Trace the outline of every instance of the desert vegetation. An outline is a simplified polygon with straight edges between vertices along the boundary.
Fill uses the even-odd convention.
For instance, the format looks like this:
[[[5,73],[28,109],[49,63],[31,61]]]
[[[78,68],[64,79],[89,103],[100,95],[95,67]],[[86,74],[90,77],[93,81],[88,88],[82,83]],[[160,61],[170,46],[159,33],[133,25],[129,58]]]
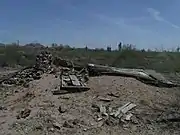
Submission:
[[[39,43],[32,43],[24,45],[10,44],[2,44],[1,42],[0,49],[0,66],[3,67],[21,67],[28,66],[34,64],[36,55],[41,51],[46,50],[50,51],[53,55],[59,56],[63,58],[69,59],[77,63],[78,64],[83,65],[87,63],[91,63],[107,65],[118,67],[127,68],[139,68],[152,69],[156,70],[160,72],[179,72],[180,70],[180,63],[179,59],[180,57],[179,48],[172,50],[164,50],[160,49],[155,51],[142,49],[136,49],[136,47],[131,45],[122,45],[124,46],[119,45],[117,50],[113,50],[108,45],[107,49],[99,48],[93,49],[89,49],[87,46],[83,48],[75,48],[71,47],[68,45],[64,45],[60,44],[60,45],[53,43],[52,45],[48,46],[44,46]]]

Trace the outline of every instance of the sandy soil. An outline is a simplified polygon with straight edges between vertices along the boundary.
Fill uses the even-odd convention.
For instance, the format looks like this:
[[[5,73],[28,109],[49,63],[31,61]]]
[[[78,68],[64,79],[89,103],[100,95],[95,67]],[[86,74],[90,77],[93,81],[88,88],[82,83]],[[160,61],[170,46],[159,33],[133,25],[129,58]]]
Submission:
[[[59,84],[60,80],[53,75],[44,75],[42,79],[32,82],[29,88],[5,88],[1,90],[0,101],[0,135],[60,135],[58,134],[66,135],[117,135],[121,134],[126,135],[147,135],[145,134],[157,135],[161,134],[166,135],[171,135],[180,134],[180,122],[165,122],[157,123],[156,121],[161,118],[173,113],[180,114],[180,90],[172,88],[158,88],[144,84],[132,78],[116,77],[105,76],[90,78],[88,84],[91,89],[87,92],[75,93],[71,93],[64,95],[53,95],[51,91],[59,89]],[[130,111],[133,115],[133,120],[125,123],[112,119],[108,119],[108,121],[97,121],[97,117],[100,113],[92,106],[97,105],[104,105],[112,107],[118,107],[123,105],[128,102],[136,103],[136,108]],[[17,115],[25,108],[31,110],[30,115],[24,119],[17,119]],[[100,101],[99,97],[109,98],[113,101],[110,102]],[[110,93],[116,95],[116,97],[110,95]]]

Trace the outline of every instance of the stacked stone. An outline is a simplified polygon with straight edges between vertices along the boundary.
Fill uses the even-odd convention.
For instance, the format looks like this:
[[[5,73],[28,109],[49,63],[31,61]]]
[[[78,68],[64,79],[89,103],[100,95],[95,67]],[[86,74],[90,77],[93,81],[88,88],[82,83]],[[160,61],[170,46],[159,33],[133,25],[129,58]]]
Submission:
[[[45,51],[46,52],[42,52],[38,55],[37,55],[36,59],[36,63],[33,67],[29,68],[26,68],[18,72],[17,72],[8,79],[6,79],[3,83],[3,84],[14,85],[19,85],[28,86],[28,83],[33,80],[37,80],[40,79],[42,74],[47,72],[51,70],[52,70],[52,55],[49,53]]]

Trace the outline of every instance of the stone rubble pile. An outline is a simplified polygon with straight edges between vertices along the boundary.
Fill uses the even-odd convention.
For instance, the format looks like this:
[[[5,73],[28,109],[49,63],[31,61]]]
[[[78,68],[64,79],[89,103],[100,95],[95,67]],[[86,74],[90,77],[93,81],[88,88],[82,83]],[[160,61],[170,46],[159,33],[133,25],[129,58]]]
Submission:
[[[52,56],[49,52],[43,51],[45,52],[42,52],[38,55],[36,57],[36,64],[32,67],[28,67],[24,69],[22,69],[22,70],[15,73],[14,73],[4,80],[1,82],[5,85],[22,85],[26,87],[27,86],[28,88],[28,84],[30,81],[40,79],[42,74],[45,73],[51,73],[53,71],[52,64]]]
[[[42,52],[38,55],[36,57],[36,65],[35,63],[34,68],[39,69],[37,70],[42,70],[43,72],[47,72],[51,70],[52,68],[52,63],[53,59],[52,54],[46,51]]]

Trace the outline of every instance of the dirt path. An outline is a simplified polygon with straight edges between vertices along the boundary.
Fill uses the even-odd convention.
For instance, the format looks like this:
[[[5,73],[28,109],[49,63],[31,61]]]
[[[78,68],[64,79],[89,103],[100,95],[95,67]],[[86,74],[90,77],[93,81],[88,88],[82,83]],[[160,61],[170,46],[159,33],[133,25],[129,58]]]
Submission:
[[[157,125],[154,121],[162,114],[174,111],[180,114],[180,98],[179,100],[180,92],[178,89],[168,89],[155,87],[146,85],[132,78],[116,77],[104,77],[106,76],[90,78],[89,85],[91,89],[89,91],[80,93],[72,93],[64,95],[53,95],[51,91],[59,88],[59,79],[52,75],[45,75],[42,79],[33,82],[29,88],[14,88],[12,94],[8,94],[1,103],[5,107],[0,110],[0,131],[2,135],[26,135],[38,135],[42,134],[47,135],[57,135],[61,134],[66,135],[73,135],[71,134],[80,135],[117,135],[121,134],[126,135],[133,134],[153,134],[157,135],[162,134],[180,134],[180,131],[174,123],[168,123],[168,125],[163,123]],[[131,123],[123,124],[118,124],[113,121],[109,123],[102,123],[102,121],[97,121],[98,112],[93,109],[92,105],[98,105],[102,104],[107,106],[116,107],[121,106],[128,102],[133,102],[138,106],[130,112],[136,117],[136,124]],[[24,119],[17,119],[17,115],[25,108],[30,109],[31,111],[29,116]],[[99,97],[109,98],[113,101],[110,102],[100,101]],[[110,96],[113,93],[117,97]]]

